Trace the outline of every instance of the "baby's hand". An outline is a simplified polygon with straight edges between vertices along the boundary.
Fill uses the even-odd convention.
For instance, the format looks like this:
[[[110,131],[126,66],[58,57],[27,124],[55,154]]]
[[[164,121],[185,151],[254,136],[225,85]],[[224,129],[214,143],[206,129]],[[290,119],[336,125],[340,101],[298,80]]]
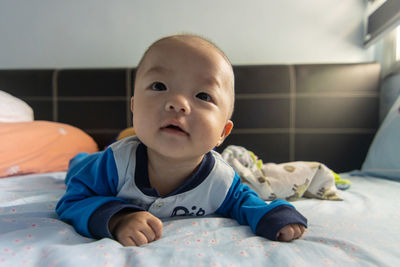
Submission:
[[[287,225],[280,230],[277,235],[277,239],[280,241],[289,242],[295,239],[296,239],[300,238],[303,234],[305,230],[305,228],[303,225],[297,224],[290,224],[288,225]]]
[[[161,238],[163,226],[161,220],[154,216],[148,212],[144,211],[140,211],[136,212],[125,213],[125,212],[118,213],[111,218],[109,224],[109,228],[115,239],[125,246],[140,246],[159,239]]]

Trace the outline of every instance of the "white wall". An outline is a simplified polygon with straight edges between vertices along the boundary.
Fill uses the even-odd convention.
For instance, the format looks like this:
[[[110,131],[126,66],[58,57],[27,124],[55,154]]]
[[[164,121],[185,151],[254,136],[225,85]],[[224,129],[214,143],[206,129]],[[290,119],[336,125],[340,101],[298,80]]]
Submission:
[[[372,49],[367,50],[362,47],[363,33],[363,19],[367,4],[366,0],[196,0],[22,0],[0,0],[0,68],[48,68],[91,67],[118,67],[135,66],[146,47],[155,40],[163,36],[176,33],[188,32],[202,35],[214,41],[228,56],[234,64],[264,64],[364,62],[375,60]]]

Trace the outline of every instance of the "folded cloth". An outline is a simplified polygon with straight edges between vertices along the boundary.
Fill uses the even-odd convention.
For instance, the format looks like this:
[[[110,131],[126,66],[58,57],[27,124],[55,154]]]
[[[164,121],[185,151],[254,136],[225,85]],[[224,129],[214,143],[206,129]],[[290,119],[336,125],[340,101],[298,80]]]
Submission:
[[[335,185],[335,173],[322,163],[301,161],[291,162],[278,164],[272,163],[263,164],[261,160],[252,152],[240,146],[228,146],[222,153],[222,157],[230,164],[242,179],[242,182],[248,185],[259,194],[260,198],[270,201],[278,198],[293,201],[302,197],[322,199],[323,200],[342,200],[337,193],[337,189]]]

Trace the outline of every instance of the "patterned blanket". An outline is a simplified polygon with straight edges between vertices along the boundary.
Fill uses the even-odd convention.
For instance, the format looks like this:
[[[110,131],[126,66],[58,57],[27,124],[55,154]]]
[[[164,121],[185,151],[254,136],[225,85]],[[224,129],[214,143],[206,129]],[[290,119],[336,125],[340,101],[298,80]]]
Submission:
[[[337,185],[341,185],[342,189],[347,189],[350,185],[350,181],[342,179],[335,173],[322,163],[301,161],[291,162],[278,164],[272,163],[263,164],[262,160],[258,159],[254,153],[240,146],[229,146],[223,151],[222,156],[235,170],[241,177],[243,183],[247,184],[258,193],[261,198],[268,201],[273,200],[278,198],[290,201],[294,201],[302,197],[326,200],[343,200],[338,194]]]

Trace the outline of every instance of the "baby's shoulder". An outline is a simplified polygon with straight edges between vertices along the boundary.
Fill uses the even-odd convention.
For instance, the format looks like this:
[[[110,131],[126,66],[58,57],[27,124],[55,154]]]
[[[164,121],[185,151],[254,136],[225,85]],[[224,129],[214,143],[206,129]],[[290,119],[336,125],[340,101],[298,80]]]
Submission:
[[[131,136],[133,137],[128,137],[120,140],[110,145],[111,146],[107,149],[111,149],[112,152],[118,167],[125,168],[124,165],[125,166],[132,162],[133,159],[136,158],[136,152],[138,147],[141,143],[139,139],[135,136]]]
[[[131,137],[127,137],[115,142],[108,147],[114,152],[122,150],[127,150],[136,149],[139,144],[141,143],[139,139],[135,136],[129,136]]]
[[[219,153],[213,150],[212,152],[211,150],[211,155],[213,156],[215,161],[213,171],[214,175],[221,178],[222,177],[231,181],[234,177],[235,176],[235,172],[233,168],[225,161]]]
[[[231,166],[225,161],[220,153],[214,150],[213,151],[212,149],[211,154],[213,157],[215,161],[215,163],[221,165],[221,167],[222,167],[233,170],[232,166]]]

